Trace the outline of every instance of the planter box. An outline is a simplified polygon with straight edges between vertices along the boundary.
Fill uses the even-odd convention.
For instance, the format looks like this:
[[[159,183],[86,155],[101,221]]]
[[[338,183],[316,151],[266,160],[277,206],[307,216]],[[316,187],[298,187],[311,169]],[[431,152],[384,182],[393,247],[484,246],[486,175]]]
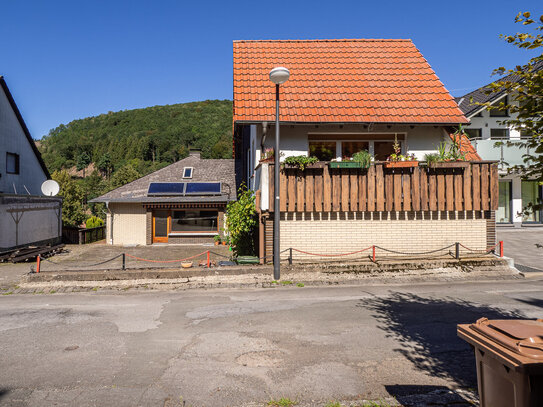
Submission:
[[[420,166],[418,161],[386,161],[388,162],[384,162],[384,167],[387,168],[409,168],[416,167]]]
[[[336,162],[330,162],[329,164],[329,168],[333,169],[346,168],[368,168],[366,167],[362,167],[360,163],[352,161],[344,161],[338,162],[340,161]]]
[[[321,169],[325,167],[326,163],[321,161],[320,161],[313,164],[306,166],[305,170],[306,169]],[[282,168],[287,169],[299,169],[299,167],[294,165],[284,164],[282,164]]]
[[[470,164],[469,162],[465,161],[443,161],[445,162],[441,162],[431,163],[429,164],[429,168],[467,168]]]

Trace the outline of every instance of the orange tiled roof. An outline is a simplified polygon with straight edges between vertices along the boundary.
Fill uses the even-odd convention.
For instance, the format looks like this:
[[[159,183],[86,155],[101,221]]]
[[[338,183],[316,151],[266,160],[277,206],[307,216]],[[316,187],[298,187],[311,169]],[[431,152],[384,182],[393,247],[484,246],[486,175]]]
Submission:
[[[234,121],[271,121],[275,119],[275,89],[268,77],[270,69],[279,66],[286,66],[291,72],[290,80],[281,86],[281,121],[294,122],[376,122],[399,123],[444,123],[451,124],[468,122],[454,100],[411,40],[356,39],[352,40],[296,40],[234,41],[233,48],[234,78]]]
[[[460,137],[460,148],[461,152],[466,154],[465,159],[468,161],[480,161],[483,159],[479,155],[466,134],[459,136],[453,133],[448,134],[454,142],[458,142],[458,137]]]

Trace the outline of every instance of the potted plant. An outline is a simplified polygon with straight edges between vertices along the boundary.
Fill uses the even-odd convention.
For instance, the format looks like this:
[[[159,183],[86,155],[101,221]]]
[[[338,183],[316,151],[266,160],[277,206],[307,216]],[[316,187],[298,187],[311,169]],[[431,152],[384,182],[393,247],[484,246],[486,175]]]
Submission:
[[[428,167],[433,168],[464,168],[469,166],[469,162],[465,161],[466,153],[461,152],[460,137],[455,137],[463,134],[458,132],[454,134],[455,138],[447,150],[447,146],[443,141],[438,147],[438,153],[426,154],[425,157]],[[463,131],[460,127],[459,131]]]
[[[273,162],[274,160],[274,149],[272,148],[265,148],[264,151],[263,151],[259,162]]]
[[[223,240],[222,238],[222,245],[224,245],[225,246],[230,244],[230,240],[229,236],[225,236]]]
[[[406,155],[401,155],[401,148],[396,138],[393,145],[394,153],[389,156],[384,164],[385,168],[404,168],[417,167],[419,164],[414,154]]]
[[[318,158],[313,156],[300,155],[298,156],[292,156],[286,157],[283,163],[283,166],[289,168],[294,168],[299,169],[303,171],[310,166],[318,162]]]
[[[215,235],[213,238],[215,245],[219,245],[221,242],[221,236],[219,235]]]
[[[366,150],[363,150],[356,153],[351,157],[343,157],[341,161],[333,160],[329,163],[329,167],[333,169],[344,168],[369,168],[373,160],[373,156]]]

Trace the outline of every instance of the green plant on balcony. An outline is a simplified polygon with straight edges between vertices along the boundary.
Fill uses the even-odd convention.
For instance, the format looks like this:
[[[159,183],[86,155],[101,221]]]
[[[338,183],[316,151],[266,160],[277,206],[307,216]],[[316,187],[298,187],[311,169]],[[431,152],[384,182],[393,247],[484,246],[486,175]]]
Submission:
[[[352,161],[359,163],[361,168],[369,168],[374,158],[367,150],[363,150],[356,153],[352,155]]]
[[[301,155],[297,156],[291,156],[287,157],[284,161],[284,164],[295,167],[303,171],[304,170],[310,165],[314,164],[318,162],[318,158],[313,156],[309,157],[308,157],[304,155]]]

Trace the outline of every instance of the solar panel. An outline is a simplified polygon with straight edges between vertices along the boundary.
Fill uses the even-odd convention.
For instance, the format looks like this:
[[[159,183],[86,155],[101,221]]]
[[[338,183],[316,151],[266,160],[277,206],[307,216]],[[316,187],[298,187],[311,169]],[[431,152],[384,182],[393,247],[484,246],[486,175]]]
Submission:
[[[148,195],[183,195],[185,191],[185,183],[173,182],[175,183],[150,183],[148,191]]]
[[[221,194],[221,182],[211,182],[207,183],[203,182],[193,182],[191,183],[187,183],[186,186],[185,194],[198,195],[196,194],[206,195]]]

